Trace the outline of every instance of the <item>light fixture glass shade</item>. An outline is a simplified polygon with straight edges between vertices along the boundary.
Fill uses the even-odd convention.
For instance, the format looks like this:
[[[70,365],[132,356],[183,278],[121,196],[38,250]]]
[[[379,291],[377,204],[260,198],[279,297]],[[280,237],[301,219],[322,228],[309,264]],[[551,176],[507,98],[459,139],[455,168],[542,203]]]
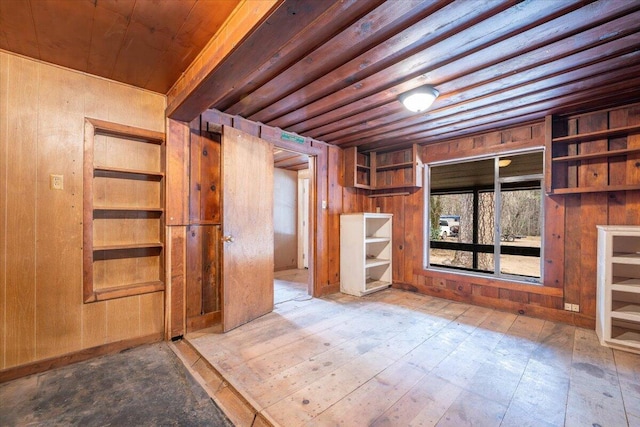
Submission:
[[[439,92],[433,86],[428,85],[422,86],[400,95],[399,99],[408,110],[415,112],[420,112],[425,110],[430,107],[438,96]]]
[[[499,167],[506,167],[510,165],[512,161],[511,159],[500,159],[499,162]]]

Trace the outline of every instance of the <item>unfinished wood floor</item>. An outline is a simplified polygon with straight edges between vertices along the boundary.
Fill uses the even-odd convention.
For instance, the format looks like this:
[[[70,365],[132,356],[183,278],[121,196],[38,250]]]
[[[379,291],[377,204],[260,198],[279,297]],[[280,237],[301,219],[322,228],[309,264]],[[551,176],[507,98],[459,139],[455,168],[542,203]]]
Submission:
[[[282,303],[292,300],[300,300],[309,299],[310,297],[307,290],[308,284],[308,276],[309,274],[307,269],[292,269],[288,270],[278,271],[274,273],[274,305],[277,306]]]
[[[362,298],[338,294],[323,299],[289,300],[276,305],[274,312],[226,334],[204,332],[190,335],[188,339],[207,360],[267,419],[276,425],[288,426],[305,425],[386,426],[430,425],[447,426],[640,426],[640,355],[600,347],[594,331],[396,290],[387,290]]]

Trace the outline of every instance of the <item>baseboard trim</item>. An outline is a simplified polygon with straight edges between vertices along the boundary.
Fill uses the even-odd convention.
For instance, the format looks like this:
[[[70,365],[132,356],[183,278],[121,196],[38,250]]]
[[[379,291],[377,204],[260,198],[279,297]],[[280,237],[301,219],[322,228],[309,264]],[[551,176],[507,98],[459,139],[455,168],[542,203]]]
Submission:
[[[135,347],[146,344],[162,341],[165,333],[161,332],[145,336],[129,339],[89,348],[59,356],[41,360],[34,362],[9,368],[4,370],[0,370],[0,383],[43,372],[53,369],[63,367],[75,363],[91,359],[99,356],[116,353]]]
[[[470,294],[461,294],[457,292],[446,288],[424,285],[417,285],[399,282],[394,282],[392,287],[398,289],[441,298],[464,303],[506,311],[521,315],[525,315],[551,321],[565,323],[576,326],[589,329],[595,329],[595,319],[580,313],[575,313],[548,307],[544,307],[527,303],[520,303],[504,299],[487,297]]]

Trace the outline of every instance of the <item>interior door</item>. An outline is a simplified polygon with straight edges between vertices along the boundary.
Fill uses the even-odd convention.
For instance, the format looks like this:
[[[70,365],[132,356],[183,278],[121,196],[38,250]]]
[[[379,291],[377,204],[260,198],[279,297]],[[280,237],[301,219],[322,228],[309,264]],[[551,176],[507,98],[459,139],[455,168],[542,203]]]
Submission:
[[[273,153],[271,144],[263,140],[230,127],[224,126],[222,138],[222,157],[223,193],[222,206],[223,210],[222,289],[222,327],[225,332],[272,311],[274,302],[273,285],[274,258],[273,253]]]

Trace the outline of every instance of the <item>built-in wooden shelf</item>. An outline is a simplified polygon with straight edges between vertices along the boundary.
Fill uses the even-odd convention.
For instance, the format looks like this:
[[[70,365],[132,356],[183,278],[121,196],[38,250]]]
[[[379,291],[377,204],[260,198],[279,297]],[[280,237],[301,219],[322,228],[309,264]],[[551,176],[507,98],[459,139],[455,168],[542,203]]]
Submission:
[[[370,190],[384,190],[406,188],[417,188],[422,187],[422,163],[420,159],[418,146],[415,144],[410,147],[388,152],[370,152],[362,153],[357,151],[357,147],[351,147],[344,150],[345,157],[344,168],[345,186]]]
[[[164,254],[163,199],[164,171],[154,169],[163,165],[164,133],[93,119],[85,119],[83,235],[83,298],[88,303],[164,290]],[[127,243],[108,244],[103,240],[94,240],[94,228],[102,235],[110,230],[117,230],[120,234],[119,241],[132,241]],[[137,203],[149,204],[153,206],[131,206]],[[120,279],[124,283],[111,283]],[[139,229],[145,231],[141,233],[133,232]]]
[[[400,188],[408,188],[406,187],[399,187],[396,185],[380,185],[375,188],[375,190],[396,190]],[[400,193],[379,193],[374,195],[370,195],[370,197],[375,197],[375,196],[379,197],[383,196],[382,197],[390,195],[407,195],[411,193],[407,192],[404,192],[404,194]]]
[[[151,242],[147,243],[124,244],[110,245],[98,245],[93,247],[94,252],[101,251],[109,251],[124,250],[139,249],[162,248],[164,247],[163,243],[159,242]]]
[[[161,281],[148,281],[150,282],[133,283],[115,287],[98,289],[93,292],[91,302],[102,301],[134,295],[139,295],[161,291],[165,289],[165,284]]]
[[[640,133],[640,125],[634,125],[632,126],[628,126],[609,129],[598,131],[582,133],[578,134],[552,138],[552,143],[574,143],[594,141],[596,140],[613,138],[636,133]]]
[[[561,188],[553,190],[553,194],[570,194],[591,193],[604,192],[617,191],[621,191],[640,190],[640,184],[637,185],[613,185],[598,187],[583,187]]]
[[[640,125],[619,126],[593,131],[592,129],[605,126],[619,119],[608,111],[574,116],[546,116],[545,183],[546,193],[557,195],[640,190],[637,174],[625,173],[625,169],[633,169],[640,158],[640,142],[637,137],[631,138],[629,136],[640,134]]]
[[[94,177],[116,178],[125,179],[143,180],[160,181],[164,177],[164,173],[156,171],[138,170],[133,169],[119,168],[104,166],[94,166]]]
[[[551,160],[554,162],[570,162],[583,160],[598,159],[606,159],[612,157],[621,156],[634,153],[640,153],[640,148],[635,148],[631,149],[627,149],[611,150],[604,153],[593,153],[577,155],[566,156],[560,157],[556,157]]]
[[[345,186],[363,189],[371,189],[374,184],[373,180],[375,179],[375,157],[368,153],[360,153],[357,151],[357,147],[352,147],[345,149],[344,154],[345,155],[344,172]]]
[[[363,189],[367,190],[371,190],[373,188],[369,185],[363,184],[357,184],[357,183],[348,187]]]
[[[401,163],[392,164],[384,165],[378,165],[376,169],[378,171],[401,169],[409,168],[413,166],[413,162],[405,162]]]
[[[145,129],[91,118],[87,118],[86,123],[91,126],[94,134],[98,134],[117,137],[129,140],[159,145],[163,145],[165,141],[165,133]]]
[[[156,212],[160,213],[164,212],[164,209],[159,207],[146,207],[124,206],[100,206],[98,207],[94,207],[94,212],[116,212],[120,211],[127,212],[125,211],[138,212]]]

